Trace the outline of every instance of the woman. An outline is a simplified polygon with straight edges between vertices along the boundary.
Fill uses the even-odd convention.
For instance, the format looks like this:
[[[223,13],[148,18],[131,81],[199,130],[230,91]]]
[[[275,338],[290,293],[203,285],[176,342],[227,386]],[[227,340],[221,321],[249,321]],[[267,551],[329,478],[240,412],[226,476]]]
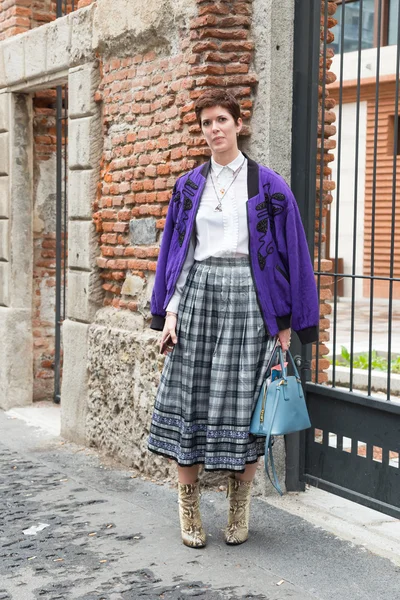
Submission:
[[[225,540],[229,544],[240,544],[247,540],[251,484],[256,471],[258,458],[264,454],[264,439],[249,434],[250,420],[277,338],[285,351],[290,346],[290,325],[304,343],[316,341],[319,315],[315,281],[303,228],[295,200],[288,186],[277,173],[254,162],[239,151],[237,139],[242,127],[239,104],[231,92],[209,89],[195,103],[196,117],[212,155],[209,161],[179,178],[174,187],[162,239],[151,303],[152,328],[162,330],[161,345],[165,347],[166,358],[155,403],[149,440],[149,450],[177,461],[182,542],[191,547],[203,547],[207,539],[200,519],[198,470],[201,463],[206,470],[229,470],[230,474],[228,483],[229,509]]]

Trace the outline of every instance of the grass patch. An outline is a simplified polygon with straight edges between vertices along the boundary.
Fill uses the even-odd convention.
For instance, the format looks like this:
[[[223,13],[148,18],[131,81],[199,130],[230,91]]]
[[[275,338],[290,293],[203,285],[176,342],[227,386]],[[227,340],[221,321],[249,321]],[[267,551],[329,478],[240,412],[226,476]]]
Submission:
[[[373,350],[371,354],[371,369],[379,371],[388,372],[389,366],[387,358],[378,355],[377,351]],[[369,368],[369,352],[363,352],[353,356],[353,368],[368,370]],[[335,366],[341,366],[350,367],[351,359],[350,353],[345,346],[341,346],[341,356],[335,360]],[[398,356],[391,361],[390,369],[391,373],[400,374],[400,356]]]

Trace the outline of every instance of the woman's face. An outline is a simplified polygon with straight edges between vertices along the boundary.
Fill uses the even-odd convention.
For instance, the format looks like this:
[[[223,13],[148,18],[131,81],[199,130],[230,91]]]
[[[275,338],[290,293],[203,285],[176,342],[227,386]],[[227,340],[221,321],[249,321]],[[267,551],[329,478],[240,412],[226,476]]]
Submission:
[[[237,134],[242,130],[242,119],[239,117],[237,124],[227,109],[220,106],[203,109],[201,113],[201,128],[207,143],[214,155],[218,155],[230,152],[237,149]]]

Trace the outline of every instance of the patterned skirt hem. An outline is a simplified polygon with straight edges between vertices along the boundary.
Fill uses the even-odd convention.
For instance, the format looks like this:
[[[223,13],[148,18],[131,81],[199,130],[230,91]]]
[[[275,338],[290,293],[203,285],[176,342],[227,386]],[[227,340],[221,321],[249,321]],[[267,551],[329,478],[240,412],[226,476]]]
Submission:
[[[155,454],[174,461],[178,466],[183,467],[189,467],[197,465],[205,465],[205,460],[199,460],[188,463],[181,463],[175,455],[169,454],[165,452],[160,451],[150,447],[148,447],[148,450]],[[219,471],[227,471],[231,472],[234,471],[240,473],[244,473],[245,468],[238,468],[237,466],[233,465],[228,466],[224,465],[225,466],[204,466],[204,470],[208,472]],[[247,465],[256,463],[260,457],[264,457],[264,452],[257,452],[257,458],[250,460],[246,460],[244,464]]]

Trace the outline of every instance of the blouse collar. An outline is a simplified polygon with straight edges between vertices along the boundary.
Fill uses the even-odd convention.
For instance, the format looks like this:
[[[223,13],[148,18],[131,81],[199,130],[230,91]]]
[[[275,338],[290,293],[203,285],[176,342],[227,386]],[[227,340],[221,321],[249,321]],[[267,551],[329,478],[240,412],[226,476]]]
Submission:
[[[218,177],[224,168],[227,168],[234,172],[240,167],[245,157],[241,151],[239,151],[239,153],[237,157],[227,165],[221,165],[215,161],[213,157],[211,157],[211,163],[213,171],[215,172]]]

